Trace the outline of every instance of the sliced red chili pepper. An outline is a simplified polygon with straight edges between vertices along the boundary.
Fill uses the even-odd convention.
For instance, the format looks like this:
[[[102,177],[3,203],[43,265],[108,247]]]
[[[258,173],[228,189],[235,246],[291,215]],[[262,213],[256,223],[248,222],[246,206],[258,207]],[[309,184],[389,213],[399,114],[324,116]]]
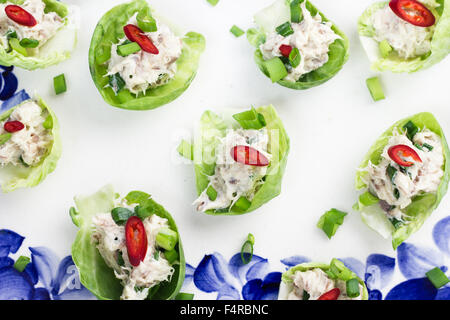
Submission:
[[[419,156],[415,150],[406,145],[397,145],[390,147],[388,150],[388,154],[391,159],[399,165],[405,167],[409,167],[413,165],[415,163],[412,161],[408,161],[407,158],[410,158],[416,162],[422,162],[421,158]]]
[[[12,133],[20,131],[23,129],[24,129],[24,125],[22,122],[18,121],[9,121],[4,124],[4,130],[10,133]]]
[[[289,57],[290,54],[293,48],[289,45],[284,45],[284,44],[280,46],[279,49],[281,53],[284,57]]]
[[[134,25],[130,24],[127,24],[123,29],[125,33],[125,34],[130,41],[138,43],[142,50],[149,53],[157,55],[159,51],[150,38],[147,36],[145,34],[140,28]]]
[[[140,218],[133,216],[127,220],[125,228],[125,237],[128,255],[129,260],[131,264],[136,267],[144,260],[147,250],[148,246],[148,242],[146,233],[145,228]]]
[[[238,145],[231,149],[231,155],[235,161],[246,165],[259,166],[269,166],[269,161],[267,157],[257,150],[253,148],[248,146]]]
[[[339,288],[335,288],[327,292],[320,296],[317,300],[337,300],[340,295],[340,290]]]
[[[8,17],[15,22],[21,25],[31,27],[35,26],[37,23],[36,19],[27,11],[19,6],[15,5],[9,5],[5,7],[5,12]]]
[[[391,0],[389,4],[390,7],[395,14],[402,19],[416,26],[425,27],[431,26],[435,24],[435,18],[431,11],[425,6],[419,2],[414,0]]]

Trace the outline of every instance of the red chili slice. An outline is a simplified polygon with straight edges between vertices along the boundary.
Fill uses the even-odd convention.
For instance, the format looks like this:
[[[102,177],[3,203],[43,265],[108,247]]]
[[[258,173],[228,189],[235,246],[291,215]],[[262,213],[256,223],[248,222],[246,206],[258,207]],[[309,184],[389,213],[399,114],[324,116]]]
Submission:
[[[125,237],[129,260],[131,264],[136,267],[144,260],[147,250],[148,246],[148,242],[146,233],[145,228],[140,218],[133,216],[128,219],[125,228]]]
[[[337,300],[340,295],[340,290],[339,288],[335,288],[327,292],[320,296],[317,300]]]
[[[404,158],[411,158],[416,162],[422,162],[421,158],[419,156],[415,150],[406,145],[396,145],[394,146],[393,146],[388,149],[388,153],[389,157],[399,165],[405,167],[409,167],[413,165],[414,163],[413,161],[409,161]]]
[[[267,157],[254,148],[247,146],[239,145],[231,149],[231,155],[235,161],[247,165],[258,166],[260,167],[269,165],[269,161]]]
[[[9,5],[5,7],[5,12],[8,17],[15,22],[19,24],[24,26],[31,27],[36,26],[37,22],[33,16],[27,11],[19,6],[15,5]]]
[[[9,121],[4,124],[4,130],[10,133],[12,133],[20,131],[23,129],[24,129],[24,125],[22,122],[18,121]]]
[[[290,54],[293,48],[289,45],[284,45],[284,44],[280,46],[279,49],[281,53],[284,57],[289,57]]]
[[[425,27],[431,26],[435,24],[435,18],[431,11],[425,6],[419,2],[414,0],[391,0],[389,4],[390,7],[395,14],[402,19],[416,26]]]
[[[130,41],[138,43],[142,50],[149,53],[157,55],[159,52],[158,48],[154,45],[151,39],[147,36],[145,34],[140,28],[134,25],[131,24],[127,24],[123,29],[125,33],[125,34]]]

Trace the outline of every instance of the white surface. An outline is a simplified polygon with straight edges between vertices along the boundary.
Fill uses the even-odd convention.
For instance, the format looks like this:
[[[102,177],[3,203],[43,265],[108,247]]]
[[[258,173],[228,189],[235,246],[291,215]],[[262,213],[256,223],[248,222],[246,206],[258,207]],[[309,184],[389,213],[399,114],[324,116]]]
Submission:
[[[181,233],[187,262],[196,266],[204,254],[218,251],[228,258],[239,250],[249,231],[256,235],[255,253],[267,258],[273,263],[284,257],[299,254],[327,263],[332,257],[355,257],[364,261],[368,254],[376,252],[394,256],[390,241],[382,238],[363,224],[358,214],[350,209],[358,196],[354,188],[355,170],[370,146],[384,130],[397,120],[421,111],[431,111],[437,118],[450,138],[450,57],[428,70],[409,75],[384,73],[381,78],[388,99],[374,103],[365,85],[366,78],[374,75],[358,38],[356,26],[358,17],[372,0],[315,0],[314,4],[346,33],[350,40],[350,59],[339,74],[324,85],[305,91],[295,91],[273,84],[259,70],[253,61],[253,49],[244,37],[236,38],[228,32],[233,23],[244,29],[252,27],[252,17],[255,12],[270,4],[273,0],[221,0],[215,8],[204,0],[155,0],[150,2],[158,12],[187,31],[196,31],[204,34],[207,43],[196,78],[189,89],[178,100],[156,110],[141,112],[121,110],[107,105],[102,99],[90,77],[88,65],[88,50],[92,33],[97,22],[104,13],[122,1],[114,0],[66,1],[81,6],[82,20],[78,47],[70,60],[48,69],[31,72],[15,69],[21,88],[39,92],[54,110],[59,118],[63,143],[63,154],[55,171],[38,187],[1,195],[0,227],[11,229],[27,237],[23,251],[28,246],[48,246],[62,256],[69,254],[77,229],[73,226],[68,213],[74,195],[92,193],[108,182],[123,194],[131,190],[147,191],[175,217]],[[230,107],[243,109],[267,104],[275,105],[284,123],[291,140],[291,148],[281,195],[253,213],[242,216],[216,217],[195,213],[191,205],[196,196],[193,166],[181,163],[174,151],[181,135],[189,135],[204,110]],[[315,226],[321,214],[333,207],[350,212],[331,242],[323,232]],[[429,238],[432,226],[450,211],[450,196],[446,196],[423,228],[409,239],[416,243]],[[65,72],[69,91],[58,97],[53,96],[52,77]]]

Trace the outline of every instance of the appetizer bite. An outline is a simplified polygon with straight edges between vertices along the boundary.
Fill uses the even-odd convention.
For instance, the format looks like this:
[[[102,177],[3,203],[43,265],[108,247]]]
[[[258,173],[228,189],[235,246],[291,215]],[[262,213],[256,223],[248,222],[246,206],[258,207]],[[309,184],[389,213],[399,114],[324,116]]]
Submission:
[[[82,284],[100,299],[142,300],[147,299],[162,300],[175,298],[183,283],[185,275],[185,263],[183,250],[175,221],[167,211],[153,200],[150,195],[140,191],[132,191],[122,200],[109,184],[93,195],[75,197],[76,208],[70,208],[70,214],[73,222],[79,229],[76,239],[72,246],[72,258],[79,271]]]
[[[59,134],[59,127],[57,119],[53,112],[40,97],[31,98],[26,92],[22,90],[5,102],[0,110],[0,182],[3,192],[11,192],[18,188],[27,187],[34,187],[44,180],[49,173],[53,172],[61,155],[61,142]]]
[[[340,260],[332,259],[330,265],[318,263],[304,263],[291,268],[282,275],[278,299],[281,300],[368,300],[368,292],[365,283],[353,272],[344,265]]]
[[[32,70],[39,68],[44,68],[58,63],[69,58],[71,52],[75,47],[77,39],[78,18],[79,12],[77,6],[69,6],[57,0],[3,0],[0,4],[0,64],[7,66],[14,65],[25,69]]]
[[[377,71],[408,72],[414,72],[431,66],[443,59],[450,51],[450,0],[392,0],[373,3],[363,14],[358,21],[358,30],[361,41],[371,63],[372,69]]]
[[[439,124],[431,113],[420,113],[396,123],[379,138],[371,148],[362,163],[356,175],[356,189],[364,191],[354,208],[360,211],[363,221],[370,227],[386,238],[391,236],[394,249],[420,228],[428,217],[438,205],[447,190],[450,175],[448,161],[450,154],[444,134]]]
[[[274,82],[286,87],[299,90],[306,89],[322,84],[335,76],[348,59],[348,40],[344,33],[342,32],[307,0],[277,0],[274,4],[262,10],[253,17],[257,27],[247,30],[247,37],[249,41],[256,49],[254,56],[256,62],[261,71]]]
[[[92,38],[89,54],[89,62],[91,74],[94,82],[106,102],[113,106],[126,109],[139,110],[153,109],[168,103],[180,96],[189,86],[195,76],[198,66],[200,56],[204,49],[205,43],[204,37],[198,33],[190,32],[185,35],[181,36],[161,18],[156,16],[145,0],[136,0],[115,7],[104,15],[97,25]]]
[[[236,215],[248,213],[258,208],[275,197],[279,195],[289,149],[289,139],[281,121],[273,106],[265,106],[229,116],[221,117],[211,111],[206,111],[202,116],[200,121],[199,136],[195,137],[193,146],[184,140],[178,150],[186,158],[193,160],[195,167],[197,189],[199,197],[194,203],[196,210],[203,213],[214,215]]]

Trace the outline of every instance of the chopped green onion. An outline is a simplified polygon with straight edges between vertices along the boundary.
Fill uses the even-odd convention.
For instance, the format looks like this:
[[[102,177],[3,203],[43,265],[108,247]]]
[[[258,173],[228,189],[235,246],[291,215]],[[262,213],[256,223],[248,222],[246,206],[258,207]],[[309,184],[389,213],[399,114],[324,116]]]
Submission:
[[[249,233],[247,237],[247,239],[253,246],[255,242],[255,238],[253,234]]]
[[[436,267],[425,273],[427,277],[435,287],[437,289],[438,289],[450,282],[449,278],[446,275],[439,267]]]
[[[172,250],[166,251],[165,250],[164,255],[166,259],[169,263],[169,264],[173,264],[179,257],[178,252],[174,249]]]
[[[393,193],[395,198],[398,199],[399,199],[400,195],[400,193],[398,189],[399,188],[394,188]]]
[[[295,46],[291,51],[289,55],[289,61],[292,67],[295,68],[299,65],[301,60],[301,56],[299,51],[297,47],[296,49]]]
[[[360,195],[359,198],[359,202],[364,206],[370,206],[375,204],[379,202],[379,199],[371,193],[368,191],[366,191],[366,192]]]
[[[117,253],[117,262],[119,266],[124,266],[125,264],[125,262],[122,255],[122,252],[119,250]]]
[[[351,298],[355,298],[359,296],[360,294],[359,283],[358,279],[354,278],[353,278],[346,281],[346,290],[347,296]]]
[[[331,239],[335,234],[339,226],[343,224],[344,218],[347,214],[347,213],[333,208],[333,209],[330,210],[324,213],[319,220],[317,226],[318,228],[323,230],[329,239]]]
[[[208,197],[211,201],[215,201],[217,197],[217,191],[211,186],[209,186],[206,191],[206,193]]]
[[[6,37],[8,41],[13,38],[17,38],[17,34],[15,30],[11,30],[11,29],[7,31],[6,36]]]
[[[43,123],[43,127],[48,130],[51,130],[53,127],[53,119],[51,115],[48,115]]]
[[[117,207],[113,209],[112,208],[111,214],[112,218],[117,225],[125,225],[129,218],[134,215],[133,211],[130,210],[126,208],[121,207]]]
[[[138,43],[134,42],[132,42],[130,43],[121,45],[117,47],[117,54],[123,57],[133,54],[142,50]]]
[[[387,168],[386,167],[386,172],[388,175],[393,186],[394,185],[395,187],[395,178],[398,170],[396,168],[389,164]]]
[[[155,250],[154,255],[153,256],[156,261],[158,261],[160,256],[160,254],[159,250]]]
[[[109,77],[109,84],[116,94],[122,90],[125,86],[125,82],[118,72],[117,74],[111,75]]]
[[[207,2],[211,4],[213,6],[218,5],[216,4],[220,1],[218,0],[207,0]]]
[[[22,272],[23,272],[26,267],[31,261],[32,260],[28,257],[24,256],[20,256],[16,261],[14,264],[14,267],[17,271]]]
[[[188,293],[178,293],[178,294],[175,298],[175,300],[193,300],[194,298],[194,294]]]
[[[255,241],[255,240],[254,236],[250,233],[249,233],[246,240],[241,248],[241,259],[243,263],[243,264],[247,264],[252,260],[253,254],[253,248]]]
[[[303,290],[302,300],[309,300],[310,296],[310,295],[307,291]]]
[[[58,95],[67,91],[66,81],[65,76],[64,74],[61,74],[53,78],[54,86],[54,90],[56,95]]]
[[[39,41],[37,40],[26,38],[24,38],[19,42],[22,47],[27,48],[35,48],[39,46]]]
[[[244,33],[245,35],[245,31],[242,30],[242,29],[235,25],[233,25],[230,30],[230,31],[235,37],[239,37],[243,35]]]
[[[382,57],[385,58],[389,56],[389,55],[393,50],[393,49],[387,40],[382,40],[384,41],[379,42],[379,49]]]
[[[161,228],[158,233],[156,237],[156,242],[158,246],[168,251],[173,250],[178,240],[178,233],[168,228]]]
[[[303,19],[303,13],[301,8],[300,5],[304,0],[293,0],[290,5],[290,8],[291,22],[296,23],[300,23]]]
[[[280,58],[276,57],[269,60],[264,61],[264,67],[273,83],[278,81],[282,79],[288,75],[288,73],[284,64]]]
[[[251,205],[251,203],[248,199],[244,197],[240,197],[236,202],[232,208],[232,210],[234,210],[238,211],[243,212],[249,209]]]
[[[424,143],[423,146],[424,147],[428,149],[430,151],[432,151],[434,147],[426,143]]]
[[[142,220],[144,220],[152,215],[153,213],[149,208],[138,205],[138,206],[135,207],[134,210],[135,215],[141,219]]]
[[[28,56],[28,54],[27,49],[21,46],[19,40],[16,38],[11,38],[9,41],[9,43],[12,49],[17,52],[23,55],[24,56]]]
[[[407,137],[412,141],[415,135],[419,130],[417,126],[411,121],[408,121],[403,127],[403,128],[406,132]]]
[[[183,157],[187,159],[192,161],[193,159],[194,152],[193,151],[193,145],[185,140],[182,140],[177,148],[178,153]]]
[[[389,219],[392,224],[396,230],[397,229],[399,228],[405,223],[402,223],[404,222],[395,218],[391,218],[393,219]]]
[[[148,7],[144,7],[146,8],[142,10],[137,14],[136,18],[138,26],[142,31],[147,32],[153,32],[157,31],[157,27],[156,20],[152,17],[150,8]]]
[[[292,28],[291,23],[288,21],[280,25],[275,29],[277,33],[284,37],[286,37],[294,33],[293,29]]]
[[[366,80],[366,84],[374,101],[378,101],[384,99],[385,99],[385,97],[380,81],[378,77],[373,77]]]
[[[252,107],[251,110],[242,112],[237,114],[234,114],[233,117],[241,126],[244,129],[253,129],[258,130],[266,126],[267,124],[263,115],[262,114],[257,112],[255,108]]]
[[[337,259],[332,259],[331,263],[330,264],[330,268],[327,273],[331,279],[339,279],[345,281],[349,280],[354,277],[352,271],[347,268],[343,262]]]
[[[11,140],[12,134],[10,133],[4,133],[6,134],[1,134],[0,137],[0,145],[2,145],[8,141],[10,138]]]

